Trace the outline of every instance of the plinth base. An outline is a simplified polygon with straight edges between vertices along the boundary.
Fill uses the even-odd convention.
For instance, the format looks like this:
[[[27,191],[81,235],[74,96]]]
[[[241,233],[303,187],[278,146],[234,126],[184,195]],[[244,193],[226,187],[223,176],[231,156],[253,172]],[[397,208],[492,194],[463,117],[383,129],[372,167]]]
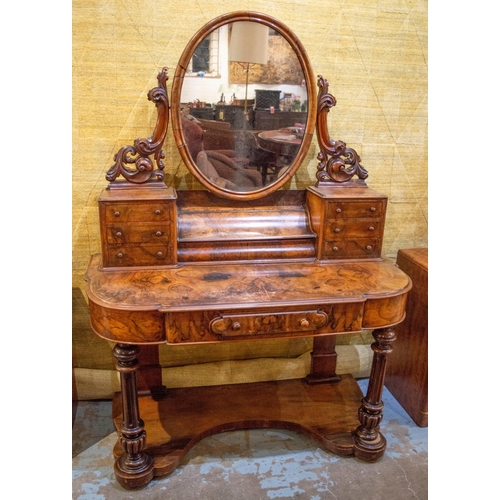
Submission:
[[[205,387],[169,389],[166,395],[160,398],[152,396],[139,398],[139,411],[146,433],[146,451],[154,460],[154,476],[166,475],[174,471],[188,451],[203,438],[225,431],[241,429],[262,428],[287,429],[304,433],[316,440],[327,450],[342,456],[354,455],[354,440],[353,433],[359,425],[358,412],[363,395],[354,378],[344,374],[340,382],[328,384],[309,385],[304,379]],[[117,393],[113,403],[113,415],[116,429],[120,428],[122,417],[121,393]],[[116,459],[122,455],[123,451],[117,442],[114,451]]]

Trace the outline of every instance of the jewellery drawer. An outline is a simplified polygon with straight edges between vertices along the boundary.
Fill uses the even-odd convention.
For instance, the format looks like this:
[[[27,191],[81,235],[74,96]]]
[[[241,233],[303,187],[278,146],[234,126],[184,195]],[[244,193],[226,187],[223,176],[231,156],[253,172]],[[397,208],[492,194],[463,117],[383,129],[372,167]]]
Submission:
[[[361,330],[364,306],[364,301],[350,303],[342,302],[333,304],[310,306],[300,306],[276,307],[250,311],[246,310],[199,310],[167,312],[165,316],[165,329],[168,343],[175,344],[181,343],[226,341],[248,339],[259,339],[283,337],[303,337],[334,333],[353,333]]]
[[[383,214],[384,203],[379,200],[369,200],[367,201],[357,202],[337,201],[328,203],[327,212],[327,218],[333,218],[376,217],[381,217]]]
[[[355,258],[380,257],[380,239],[376,238],[371,239],[365,238],[361,238],[354,240],[348,240],[326,241],[323,242],[323,255],[328,258],[336,259],[349,258]]]
[[[106,234],[106,243],[113,245],[119,245],[133,243],[160,243],[167,244],[172,234],[171,223],[157,223],[155,224],[141,223],[135,224],[111,224],[107,225],[105,230]]]
[[[324,236],[326,240],[331,241],[337,240],[340,238],[365,237],[371,237],[378,236],[380,232],[380,221],[371,219],[346,220],[338,219],[340,220],[327,221],[325,225],[325,234]]]
[[[142,202],[133,204],[121,203],[106,203],[104,210],[106,223],[121,222],[141,222],[172,221],[172,208],[170,203],[152,202]]]
[[[104,260],[107,266],[112,267],[151,265],[163,265],[170,264],[172,259],[172,247],[164,244],[156,245],[121,245],[123,246],[107,245],[105,248],[105,256]]]

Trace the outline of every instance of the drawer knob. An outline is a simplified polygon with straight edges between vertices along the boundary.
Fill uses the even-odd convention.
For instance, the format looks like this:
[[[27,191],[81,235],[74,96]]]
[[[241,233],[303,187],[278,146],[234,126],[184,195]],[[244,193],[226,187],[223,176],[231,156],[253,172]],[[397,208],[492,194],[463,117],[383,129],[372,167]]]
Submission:
[[[241,328],[241,324],[238,322],[234,322],[232,325],[232,330],[235,331],[239,331]]]
[[[305,318],[304,318],[300,320],[300,326],[303,327],[308,327],[309,325],[309,321]]]
[[[117,233],[116,231],[116,236],[118,237],[122,237],[122,232],[118,231]]]
[[[371,212],[375,212],[376,210],[376,208],[375,207],[371,207],[370,210]]]
[[[120,259],[124,258],[123,257],[123,255],[121,252],[117,254],[117,257]]]
[[[158,253],[157,251],[157,257],[159,258],[163,257],[163,252],[159,251]]]
[[[342,211],[342,209],[341,208],[337,208],[336,211],[336,213],[341,213]]]
[[[157,234],[155,235],[159,237],[162,236],[162,232],[160,231],[158,231],[154,234]]]
[[[161,211],[162,210],[159,209],[155,210],[155,214],[158,215],[162,214],[161,213]]]
[[[371,226],[367,229],[370,231],[374,231],[375,228],[372,226]]]
[[[366,247],[367,250],[371,251],[373,249],[372,246],[368,245]]]
[[[340,228],[335,228],[334,232],[337,233],[341,232],[340,231]]]
[[[334,246],[333,249],[334,251],[338,251],[339,250],[337,246]]]
[[[115,217],[119,217],[121,215],[119,211],[115,211],[114,215]]]

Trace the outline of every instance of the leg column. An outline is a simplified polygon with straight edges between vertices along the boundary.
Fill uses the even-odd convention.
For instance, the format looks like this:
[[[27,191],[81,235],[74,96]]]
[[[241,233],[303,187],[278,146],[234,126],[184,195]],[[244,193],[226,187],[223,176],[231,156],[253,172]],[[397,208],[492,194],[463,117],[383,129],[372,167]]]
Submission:
[[[380,433],[379,426],[383,416],[382,410],[383,408],[382,394],[385,376],[387,357],[392,351],[392,344],[396,339],[396,334],[394,328],[383,328],[373,331],[373,336],[375,340],[371,347],[374,353],[368,387],[366,395],[362,400],[361,406],[358,411],[359,420],[361,424],[354,433],[354,455],[359,458],[366,461],[373,462],[379,459],[384,453],[386,446],[386,441],[384,436]]]
[[[115,461],[115,475],[119,483],[128,489],[141,487],[149,483],[153,476],[153,461],[150,455],[143,451],[146,443],[146,433],[144,429],[144,424],[139,415],[136,376],[136,370],[140,367],[137,358],[140,350],[138,346],[132,345],[116,344],[113,353],[117,360],[116,367],[120,374],[123,408],[123,419],[120,430],[119,442],[125,453]]]

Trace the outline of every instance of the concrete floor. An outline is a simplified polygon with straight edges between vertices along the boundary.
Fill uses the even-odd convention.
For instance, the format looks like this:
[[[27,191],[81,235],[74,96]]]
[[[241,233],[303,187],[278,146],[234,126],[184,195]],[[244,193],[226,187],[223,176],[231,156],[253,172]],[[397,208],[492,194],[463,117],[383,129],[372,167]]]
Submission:
[[[424,500],[428,498],[428,429],[418,427],[388,391],[384,389],[384,418],[380,428],[387,440],[386,454],[376,463],[368,464],[353,458],[340,458],[321,449],[315,441],[304,435],[289,431],[268,429],[228,432],[209,437],[194,446],[182,461],[182,465],[169,476],[155,479],[146,487],[135,491],[128,491],[121,487],[114,478],[112,450],[117,438],[111,421],[111,401],[79,402],[73,428],[73,500],[156,499],[250,500],[291,498],[315,500],[331,499],[344,500],[398,500],[415,499]],[[366,393],[367,379],[358,381],[362,391]]]

